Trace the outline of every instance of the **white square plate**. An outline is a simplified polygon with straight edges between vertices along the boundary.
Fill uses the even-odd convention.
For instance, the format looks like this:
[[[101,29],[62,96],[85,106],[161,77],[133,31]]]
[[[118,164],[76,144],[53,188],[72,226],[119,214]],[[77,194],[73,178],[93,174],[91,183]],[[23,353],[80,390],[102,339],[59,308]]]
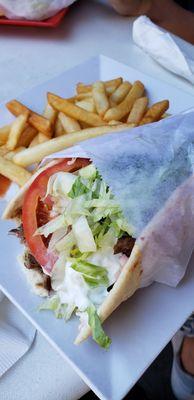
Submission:
[[[78,322],[75,318],[65,324],[64,321],[58,320],[49,312],[37,312],[37,306],[41,303],[41,299],[31,293],[23,273],[16,259],[17,255],[22,251],[21,246],[16,238],[7,235],[8,230],[13,227],[13,223],[1,220],[0,231],[0,257],[1,261],[0,274],[0,287],[10,299],[26,316],[71,365],[83,379],[101,399],[119,400],[126,394],[172,337],[192,311],[194,307],[194,258],[190,265],[186,275],[179,287],[175,289],[163,285],[155,284],[145,289],[141,289],[130,299],[118,308],[105,324],[105,329],[112,339],[112,344],[109,351],[102,350],[90,339],[78,347],[72,344],[76,335]],[[45,102],[45,95],[47,91],[52,91],[62,96],[67,97],[72,95],[76,83],[80,81],[87,83],[97,80],[105,80],[120,76],[130,81],[141,80],[146,86],[151,102],[158,101],[166,98],[170,100],[170,113],[177,113],[194,106],[194,97],[179,90],[159,80],[154,79],[140,72],[106,57],[102,56],[91,59],[52,80],[34,88],[21,96],[19,100],[41,113]],[[3,104],[0,108],[0,117],[1,125],[11,119]]]

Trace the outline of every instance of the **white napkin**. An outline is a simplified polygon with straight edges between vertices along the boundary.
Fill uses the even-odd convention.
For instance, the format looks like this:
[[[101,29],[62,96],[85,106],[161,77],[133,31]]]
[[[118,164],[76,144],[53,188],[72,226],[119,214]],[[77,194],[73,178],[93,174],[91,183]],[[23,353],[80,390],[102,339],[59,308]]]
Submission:
[[[160,28],[151,21],[147,16],[141,16],[135,20],[133,24],[133,29],[132,33],[134,42],[153,58],[155,60],[164,67],[174,73],[185,78],[194,84],[194,56],[189,54],[185,45],[187,43],[171,34]]]
[[[50,17],[56,14],[57,12],[73,3],[76,0],[20,0],[14,1],[16,0],[0,0],[0,8],[7,17],[11,19],[14,18],[14,19],[23,18],[31,20],[42,20]]]
[[[0,291],[0,377],[12,367],[30,348],[32,344],[35,337],[36,330],[26,319],[15,307],[11,305],[8,308],[5,296]]]
[[[82,397],[89,389],[85,383],[81,379],[72,368],[42,336],[41,334],[37,332],[35,339],[26,355],[19,360],[0,380],[0,399],[3,400],[56,400],[76,400]],[[22,321],[27,323],[27,321],[11,302],[5,297],[2,304],[0,304],[0,320],[7,320],[7,316],[14,315],[17,322],[15,325],[18,331],[22,328],[22,332],[24,332],[21,322]],[[0,355],[1,353],[1,337],[0,339]],[[14,354],[15,352],[15,345],[14,347]]]

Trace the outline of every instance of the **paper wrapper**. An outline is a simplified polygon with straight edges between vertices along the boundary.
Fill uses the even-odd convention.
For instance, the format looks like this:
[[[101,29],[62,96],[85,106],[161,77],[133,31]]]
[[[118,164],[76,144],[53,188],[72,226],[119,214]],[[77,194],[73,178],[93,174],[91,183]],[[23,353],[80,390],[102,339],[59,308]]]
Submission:
[[[0,0],[0,8],[3,13],[7,17],[11,19],[20,19],[22,18],[30,20],[42,20],[51,17],[64,8],[67,7],[76,0]]]
[[[146,286],[155,281],[173,286],[178,284],[184,275],[194,247],[194,178],[193,174],[194,162],[194,108],[176,116],[167,118],[159,122],[135,128],[131,130],[107,135],[82,142],[79,146],[75,146],[50,156],[47,158],[80,157],[87,157],[92,160],[116,197],[128,222],[133,228],[134,237],[136,237],[142,253],[142,263],[143,271],[141,279],[141,286]]]
[[[189,44],[177,37],[160,28],[155,24],[146,16],[139,16],[133,24],[133,29],[132,33],[134,42],[153,58],[157,62],[167,69],[178,75],[183,77],[188,80],[194,85],[194,59],[192,55],[192,51],[193,50],[189,51]]]

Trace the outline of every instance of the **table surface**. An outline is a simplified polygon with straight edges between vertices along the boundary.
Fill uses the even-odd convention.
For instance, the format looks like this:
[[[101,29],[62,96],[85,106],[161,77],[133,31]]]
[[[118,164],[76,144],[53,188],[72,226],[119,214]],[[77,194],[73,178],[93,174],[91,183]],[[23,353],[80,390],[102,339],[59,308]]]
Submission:
[[[87,59],[100,53],[125,63],[151,76],[158,78],[171,84],[190,94],[194,94],[193,86],[185,80],[180,78],[165,70],[161,67],[133,43],[131,34],[133,19],[119,16],[105,3],[105,0],[79,0],[72,7],[60,26],[56,29],[25,28],[6,26],[0,26],[0,33],[1,37],[0,44],[0,102],[16,97],[26,90],[61,73],[65,70]],[[187,44],[188,49],[194,56],[194,46]]]
[[[78,0],[72,7],[60,26],[56,29],[27,28],[7,26],[0,26],[0,34],[1,38],[0,43],[0,102],[15,97],[24,91],[44,81],[57,75],[66,69],[71,67],[83,61],[92,56],[99,54],[103,54],[132,66],[148,74],[172,84],[189,93],[194,93],[193,86],[185,80],[177,77],[161,67],[133,43],[131,33],[133,18],[122,17],[118,15],[106,4],[106,0]],[[188,47],[194,55],[194,46],[188,44]]]

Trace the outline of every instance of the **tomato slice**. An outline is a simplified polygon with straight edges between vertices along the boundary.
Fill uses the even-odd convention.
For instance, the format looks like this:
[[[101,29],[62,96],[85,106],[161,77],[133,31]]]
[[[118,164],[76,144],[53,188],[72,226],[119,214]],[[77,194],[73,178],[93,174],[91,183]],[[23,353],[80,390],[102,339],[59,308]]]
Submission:
[[[24,198],[23,206],[22,211],[22,220],[25,238],[30,251],[32,254],[42,267],[45,273],[50,274],[55,263],[57,259],[57,255],[53,252],[48,250],[45,243],[40,235],[34,236],[35,230],[36,232],[38,226],[40,226],[38,222],[38,205],[40,201],[44,201],[44,198],[46,194],[47,186],[49,178],[54,174],[61,171],[68,172],[74,172],[90,164],[90,161],[87,159],[77,158],[72,164],[71,161],[73,159],[65,159],[50,167],[49,167],[38,175],[29,188]]]

